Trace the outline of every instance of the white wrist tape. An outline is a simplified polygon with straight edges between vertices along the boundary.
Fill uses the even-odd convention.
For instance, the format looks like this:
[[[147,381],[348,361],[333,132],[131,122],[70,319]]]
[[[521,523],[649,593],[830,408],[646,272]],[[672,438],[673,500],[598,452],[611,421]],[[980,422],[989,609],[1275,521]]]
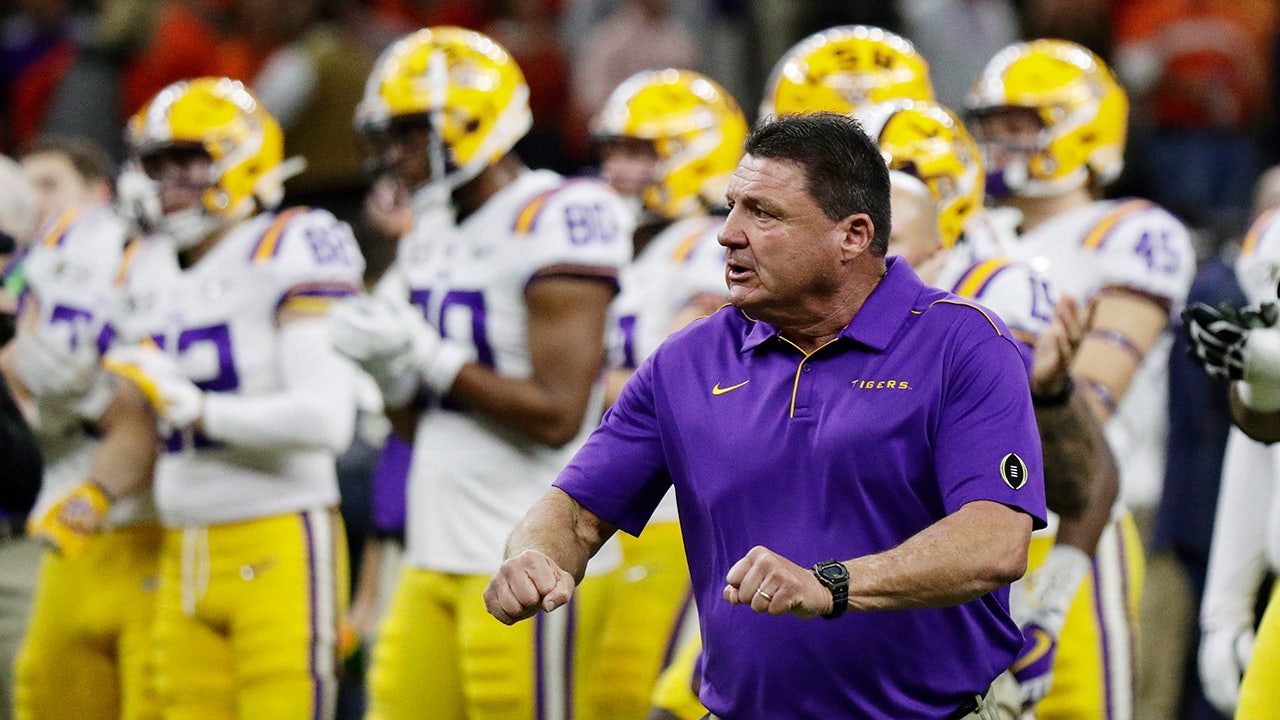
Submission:
[[[434,355],[422,370],[422,378],[427,387],[440,396],[447,395],[463,366],[475,359],[475,352],[468,346],[442,339],[435,350]]]
[[[1236,385],[1237,394],[1242,403],[1250,410],[1267,413],[1280,410],[1280,381],[1265,380],[1256,382],[1238,381]]]
[[[1050,551],[1044,563],[1036,572],[1033,586],[1031,591],[1033,607],[1032,618],[1056,638],[1060,635],[1069,609],[1084,579],[1091,569],[1091,560],[1085,552],[1073,546],[1057,543]]]
[[[1252,383],[1280,384],[1280,328],[1258,328],[1250,331],[1243,349],[1244,373],[1243,380]]]

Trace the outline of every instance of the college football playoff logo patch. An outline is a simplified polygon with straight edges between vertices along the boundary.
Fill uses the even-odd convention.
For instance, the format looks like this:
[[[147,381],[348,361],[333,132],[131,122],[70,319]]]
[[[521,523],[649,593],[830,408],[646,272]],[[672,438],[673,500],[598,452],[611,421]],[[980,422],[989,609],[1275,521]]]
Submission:
[[[1015,453],[1010,453],[1003,457],[1000,466],[1000,472],[1003,479],[1012,489],[1017,490],[1021,488],[1025,484],[1027,477],[1027,470],[1025,465],[1021,458]]]

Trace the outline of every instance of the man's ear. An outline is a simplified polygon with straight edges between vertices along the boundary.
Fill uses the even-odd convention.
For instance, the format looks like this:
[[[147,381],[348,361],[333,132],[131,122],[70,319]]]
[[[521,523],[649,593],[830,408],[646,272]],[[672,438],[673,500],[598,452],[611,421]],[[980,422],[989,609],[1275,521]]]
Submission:
[[[841,220],[838,226],[841,236],[841,247],[843,256],[847,260],[855,257],[868,251],[875,234],[874,223],[867,213],[854,213]]]

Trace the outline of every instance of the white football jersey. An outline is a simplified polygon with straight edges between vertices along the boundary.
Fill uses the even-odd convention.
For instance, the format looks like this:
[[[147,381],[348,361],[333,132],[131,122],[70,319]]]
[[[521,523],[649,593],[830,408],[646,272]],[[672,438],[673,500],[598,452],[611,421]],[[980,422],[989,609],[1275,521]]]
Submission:
[[[505,376],[527,378],[533,374],[528,342],[527,286],[538,277],[597,277],[613,283],[630,258],[631,216],[621,199],[599,182],[587,179],[568,180],[551,171],[525,171],[458,225],[445,213],[419,216],[411,233],[401,239],[393,272],[380,285],[378,293],[406,293],[445,338],[471,345],[478,362]],[[603,385],[596,388],[577,439],[558,449],[539,444],[479,414],[461,411],[446,399],[433,398],[418,420],[407,493],[407,558],[414,566],[443,572],[476,575],[493,573],[501,565],[506,537],[547,489],[600,418]],[[612,561],[598,555],[591,571],[604,572]]]
[[[121,270],[121,301],[116,320],[121,342],[139,342],[148,337],[176,356],[180,369],[205,392],[264,395],[285,389],[277,359],[279,334],[277,314],[286,309],[312,309],[360,291],[363,260],[349,227],[324,210],[297,208],[278,213],[262,213],[238,224],[190,268],[182,269],[170,243],[153,238],[130,245]],[[227,523],[334,505],[338,502],[334,453],[319,449],[251,449],[227,445],[188,431],[171,435],[154,473],[156,501],[164,524],[175,527]]]
[[[610,345],[610,361],[613,366],[633,370],[659,346],[673,330],[672,324],[692,299],[702,294],[728,295],[725,274],[725,250],[716,240],[723,217],[706,216],[685,219],[673,223],[655,235],[630,265],[623,269],[620,280],[621,289],[613,307],[616,323]]]
[[[1060,293],[1069,294],[1085,307],[1106,288],[1121,288],[1147,295],[1167,305],[1172,318],[1177,316],[1184,304],[1195,272],[1195,257],[1186,227],[1169,212],[1146,200],[1097,201],[1051,218],[1025,234],[1010,249],[1016,256],[1052,279]],[[1168,327],[1144,359],[1105,429],[1121,474],[1121,501],[1132,507],[1153,507],[1158,500],[1163,482],[1167,425],[1167,366],[1173,337]]]
[[[725,218],[716,215],[684,219],[673,223],[654,236],[621,275],[621,291],[613,306],[616,321],[610,345],[610,361],[613,366],[634,371],[672,332],[677,317],[694,298],[702,294],[727,295],[725,272],[725,250],[716,239]],[[651,516],[651,522],[674,522],[678,517],[674,490],[670,490]]]
[[[1052,281],[1026,264],[1004,254],[1006,243],[997,242],[996,235],[983,235],[980,240],[967,232],[965,240],[953,246],[935,281],[935,286],[976,302],[998,314],[1009,328],[1024,333],[1032,338],[1038,337],[1051,323],[1058,296]]]
[[[39,332],[71,342],[97,342],[99,353],[104,350],[111,337],[109,310],[114,302],[116,276],[127,237],[127,226],[105,205],[71,209],[55,221],[40,241],[32,245],[22,265],[27,287],[24,298],[34,301],[39,311]],[[88,479],[94,456],[100,444],[86,429],[85,424],[73,421],[56,428],[47,428],[38,435],[44,466],[41,491],[36,500],[35,513],[41,512],[74,486]],[[114,502],[107,520],[112,527],[156,522],[150,490]]]
[[[1273,210],[1265,213],[1254,222],[1247,233],[1235,266],[1237,279],[1248,300],[1252,304],[1277,300],[1277,284],[1280,280],[1280,213]]]

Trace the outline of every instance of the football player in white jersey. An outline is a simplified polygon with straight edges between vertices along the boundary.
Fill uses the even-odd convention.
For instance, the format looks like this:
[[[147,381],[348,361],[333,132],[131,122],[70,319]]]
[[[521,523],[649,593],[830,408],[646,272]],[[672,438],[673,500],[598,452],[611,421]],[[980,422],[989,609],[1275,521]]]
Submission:
[[[748,124],[733,98],[715,82],[693,71],[669,69],[643,72],[628,78],[611,93],[592,128],[602,157],[601,176],[640,207],[641,219],[632,239],[635,259],[622,273],[620,294],[614,305],[617,335],[612,344],[607,403],[612,402],[631,373],[672,332],[696,317],[708,315],[727,302],[724,250],[715,239],[724,217],[714,212],[723,206],[728,180],[741,156]],[[677,650],[696,630],[689,580],[673,493],[669,493],[652,516],[641,537],[621,536],[623,564],[619,599],[606,620],[600,664],[593,674],[591,687],[598,717],[641,719],[648,713],[655,680]]]
[[[1144,200],[1096,201],[1092,192],[1115,179],[1121,170],[1128,100],[1109,69],[1087,49],[1064,41],[1044,40],[1010,46],[991,59],[974,85],[967,102],[974,133],[986,157],[988,197],[1022,212],[1021,236],[1008,250],[1053,280],[1060,290],[1090,307],[1085,335],[1071,373],[1102,422],[1120,470],[1122,501],[1148,509],[1157,501],[1163,476],[1169,319],[1184,303],[1194,271],[1194,256],[1185,227],[1168,212]],[[1053,684],[1060,689],[1037,707],[1040,718],[1079,717],[1131,718],[1134,712],[1135,615],[1142,584],[1142,551],[1130,513],[1119,510],[1116,523],[1102,536],[1094,563],[1097,604],[1092,630],[1082,629],[1076,637],[1094,636],[1104,655],[1076,672],[1056,672]]]
[[[151,628],[160,533],[147,490],[157,445],[149,412],[138,393],[122,391],[101,369],[98,359],[112,332],[109,325],[117,267],[126,241],[126,226],[105,203],[111,189],[98,186],[95,173],[107,173],[103,166],[79,175],[81,162],[93,164],[80,147],[48,142],[28,157],[46,176],[43,190],[53,186],[58,213],[43,229],[43,236],[30,246],[18,273],[23,285],[17,334],[4,352],[5,373],[40,444],[45,466],[41,491],[28,522],[28,533],[51,544],[42,558],[32,614],[16,664],[15,718],[158,718],[159,709],[150,690]]]
[[[1050,527],[1033,534],[1028,574],[1011,595],[1012,610],[1028,639],[1028,646],[1012,668],[1022,687],[1022,709],[1030,710],[1050,689],[1053,672],[1076,664],[1096,662],[1096,653],[1079,656],[1078,622],[1064,640],[1063,633],[1072,607],[1086,605],[1081,599],[1092,593],[1090,559],[1109,520],[1118,485],[1114,460],[1082,394],[1074,393],[1068,374],[1083,333],[1077,308],[1071,299],[1058,299],[1051,281],[1025,264],[1002,255],[1005,242],[997,223],[981,205],[985,175],[976,143],[952,111],[929,101],[897,100],[874,105],[860,113],[866,130],[877,141],[892,171],[895,229],[889,252],[903,254],[924,281],[980,303],[998,313],[1033,358],[1031,380],[1045,460],[1046,495],[1054,515]],[[1056,650],[1060,644],[1067,648],[1060,658]]]
[[[378,381],[389,409],[411,406],[417,417],[407,499],[407,562],[375,647],[369,678],[371,718],[552,718],[586,714],[573,689],[575,675],[593,670],[589,641],[597,639],[609,583],[589,580],[577,604],[520,627],[504,627],[486,615],[482,594],[490,576],[501,565],[507,536],[600,418],[606,323],[621,268],[630,260],[632,220],[622,200],[602,183],[527,169],[511,150],[531,125],[527,87],[521,70],[507,52],[488,37],[455,27],[420,30],[393,43],[374,65],[356,122],[383,152],[384,165],[411,193],[416,225],[399,243],[396,261],[373,295],[340,306],[333,314],[335,343]],[[604,573],[619,563],[616,548],[600,569]]]
[[[127,247],[119,272],[120,300],[114,323],[119,336],[105,363],[140,386],[161,420],[165,447],[155,466],[154,495],[164,527],[155,628],[155,685],[167,719],[322,718],[332,716],[336,687],[336,626],[346,601],[346,547],[338,514],[334,455],[350,444],[355,414],[353,366],[333,350],[325,313],[334,300],[359,292],[363,262],[349,228],[325,211],[297,208],[275,213],[291,163],[283,160],[283,139],[278,124],[240,82],[225,78],[200,78],[167,86],[130,120],[127,135],[132,162],[150,179],[141,194],[155,232]]]
[[[1201,613],[1202,642],[1200,647],[1199,670],[1205,695],[1221,713],[1239,718],[1273,717],[1280,698],[1280,605],[1273,594],[1255,637],[1257,595],[1268,571],[1280,567],[1280,492],[1275,491],[1280,472],[1280,449],[1254,440],[1239,427],[1232,428],[1228,439]],[[1274,326],[1280,265],[1280,214],[1273,209],[1257,218],[1247,234],[1236,264],[1236,276],[1252,306],[1228,319],[1226,309],[1195,305],[1186,312],[1194,355],[1211,374],[1240,381],[1233,384],[1237,406],[1243,398],[1259,416],[1280,410],[1280,396],[1274,374],[1266,375],[1265,367],[1280,367],[1280,340],[1274,327],[1248,327],[1253,324]],[[1212,355],[1213,342],[1219,340],[1236,346],[1222,355]],[[1231,320],[1258,312],[1258,320],[1236,324]],[[1273,307],[1268,318],[1257,311],[1269,304]]]

